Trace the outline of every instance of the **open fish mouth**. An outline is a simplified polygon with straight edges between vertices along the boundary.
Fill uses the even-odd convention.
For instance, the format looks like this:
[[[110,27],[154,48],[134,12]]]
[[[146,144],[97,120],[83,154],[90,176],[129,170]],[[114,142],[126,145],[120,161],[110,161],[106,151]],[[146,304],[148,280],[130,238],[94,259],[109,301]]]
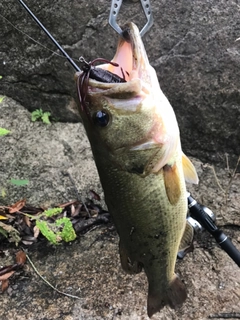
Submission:
[[[142,41],[138,27],[133,23],[129,23],[122,29],[124,30],[122,36],[119,41],[115,55],[111,62],[115,64],[115,65],[108,63],[97,66],[97,67],[110,72],[125,80],[127,82],[137,78],[145,82],[150,82],[149,71],[149,67],[150,67],[147,55]],[[97,87],[103,89],[103,90],[113,86],[113,85],[117,83],[102,83],[98,81],[89,78],[89,87]]]
[[[80,113],[86,113],[90,119],[91,114],[94,110],[92,103],[88,103],[95,95],[95,99],[99,99],[103,94],[106,99],[111,99],[111,108],[124,109],[128,111],[132,111],[136,110],[138,105],[151,94],[155,82],[158,87],[158,81],[156,77],[154,69],[150,65],[148,59],[140,34],[138,27],[133,23],[128,23],[123,29],[122,37],[119,40],[116,52],[114,58],[110,61],[103,59],[95,59],[93,62],[85,64],[87,70],[83,70],[77,77],[77,82],[78,92],[81,108]],[[91,70],[95,72],[101,69],[107,73],[102,72],[103,76],[110,75],[110,81],[101,80],[91,76]],[[104,62],[104,63],[94,67],[94,62]],[[116,77],[118,81],[114,81],[114,77]],[[111,74],[113,78],[111,82]]]

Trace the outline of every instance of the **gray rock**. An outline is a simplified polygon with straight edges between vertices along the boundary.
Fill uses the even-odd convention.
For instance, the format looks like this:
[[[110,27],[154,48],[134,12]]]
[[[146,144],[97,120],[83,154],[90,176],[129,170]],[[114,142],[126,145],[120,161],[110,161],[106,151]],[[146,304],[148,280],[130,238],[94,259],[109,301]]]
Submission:
[[[8,205],[20,199],[26,198],[28,202],[36,206],[40,204],[45,207],[68,201],[77,197],[72,183],[67,174],[70,174],[78,189],[81,197],[85,198],[91,187],[94,187],[96,192],[101,193],[100,184],[89,143],[81,123],[72,124],[60,123],[54,123],[47,125],[41,122],[32,122],[30,113],[24,108],[11,99],[5,98],[0,105],[0,127],[4,127],[12,132],[8,135],[1,137],[0,162],[0,194],[5,193],[4,197],[0,197],[0,201]],[[29,180],[29,184],[21,187],[10,184],[10,179],[25,179]]]
[[[203,1],[194,2],[190,0],[176,1],[163,1],[151,0],[155,24],[143,39],[152,65],[156,68],[162,88],[175,109],[181,130],[183,148],[185,152],[203,159],[222,162],[224,153],[238,156],[240,152],[240,108],[239,104],[240,54],[240,42],[234,42],[240,36],[239,15],[239,8],[236,1]],[[15,29],[0,16],[0,73],[3,77],[0,81],[0,93],[14,98],[31,111],[40,108],[50,111],[57,120],[74,122],[79,121],[79,116],[68,109],[75,104],[76,95],[73,77],[74,71],[67,61],[35,43]],[[32,10],[68,52],[70,56],[76,58],[83,55],[88,61],[98,57],[111,59],[116,48],[117,36],[108,24],[108,19],[110,3],[105,1],[89,2],[81,0],[50,2],[44,1],[28,3]],[[21,30],[52,50],[56,49],[17,2],[2,0],[0,4],[1,13]],[[119,23],[129,20],[135,21],[140,28],[144,25],[145,19],[138,2],[128,1],[124,4],[120,16]]]

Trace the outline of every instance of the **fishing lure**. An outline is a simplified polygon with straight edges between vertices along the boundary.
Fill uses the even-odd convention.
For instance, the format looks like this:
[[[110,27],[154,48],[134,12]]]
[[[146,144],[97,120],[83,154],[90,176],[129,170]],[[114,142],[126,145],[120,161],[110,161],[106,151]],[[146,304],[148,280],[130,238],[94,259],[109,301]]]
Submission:
[[[116,67],[120,66],[116,63],[112,62],[102,58],[97,58],[92,61],[88,63],[83,57],[80,57],[79,62],[80,60],[82,71],[79,73],[77,73],[77,88],[79,100],[82,108],[86,111],[87,111],[86,104],[85,100],[88,92],[88,88],[89,78],[100,82],[107,83],[121,83],[126,82],[123,70],[121,68],[123,76],[122,78],[115,74],[107,70],[105,70],[101,68],[97,68],[93,65],[98,62],[101,62],[110,64]]]

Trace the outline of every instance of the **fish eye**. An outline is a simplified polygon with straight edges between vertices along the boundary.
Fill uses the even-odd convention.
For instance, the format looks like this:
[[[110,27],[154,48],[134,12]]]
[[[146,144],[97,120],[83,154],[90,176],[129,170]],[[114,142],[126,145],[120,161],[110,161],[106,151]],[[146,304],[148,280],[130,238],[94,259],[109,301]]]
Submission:
[[[94,121],[98,126],[103,127],[107,126],[110,120],[110,118],[109,114],[105,111],[101,110],[101,111],[96,112],[94,116]]]

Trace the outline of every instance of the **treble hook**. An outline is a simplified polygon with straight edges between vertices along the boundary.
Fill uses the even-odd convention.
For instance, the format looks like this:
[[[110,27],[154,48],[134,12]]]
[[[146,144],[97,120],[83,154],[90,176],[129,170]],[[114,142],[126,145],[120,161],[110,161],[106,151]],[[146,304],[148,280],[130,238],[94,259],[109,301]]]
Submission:
[[[120,35],[122,35],[122,31],[123,32],[119,25],[117,24],[116,20],[120,10],[121,5],[123,0],[112,0],[109,18],[109,23],[112,28]],[[147,19],[147,22],[140,32],[141,37],[142,36],[152,27],[153,23],[153,17],[151,8],[150,4],[150,0],[140,0],[144,13]]]

